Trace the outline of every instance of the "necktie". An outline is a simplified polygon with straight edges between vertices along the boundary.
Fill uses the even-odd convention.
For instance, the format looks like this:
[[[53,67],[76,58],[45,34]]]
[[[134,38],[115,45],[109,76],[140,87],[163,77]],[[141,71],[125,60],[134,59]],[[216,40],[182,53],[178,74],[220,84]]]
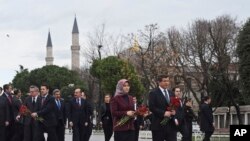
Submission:
[[[35,98],[32,98],[32,104],[34,108],[35,105]]]
[[[12,103],[12,98],[10,94],[7,96],[7,97],[10,103]]]
[[[169,102],[169,97],[167,92],[165,88],[164,90],[164,94],[167,101],[168,104]]]
[[[81,106],[80,99],[78,99],[78,105]]]
[[[57,106],[59,110],[61,107],[60,101],[58,99],[57,102]]]
[[[43,106],[45,99],[44,95],[42,98],[42,103],[41,101],[42,106]]]

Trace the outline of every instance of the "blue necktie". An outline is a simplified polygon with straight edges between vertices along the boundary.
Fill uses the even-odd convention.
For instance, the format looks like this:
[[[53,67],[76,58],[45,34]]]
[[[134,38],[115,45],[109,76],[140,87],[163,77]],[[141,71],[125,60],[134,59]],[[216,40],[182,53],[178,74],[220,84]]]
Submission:
[[[57,105],[59,110],[61,107],[61,105],[59,100],[57,100]]]
[[[167,101],[167,103],[169,103],[169,99],[168,94],[165,88],[164,90],[164,94]]]

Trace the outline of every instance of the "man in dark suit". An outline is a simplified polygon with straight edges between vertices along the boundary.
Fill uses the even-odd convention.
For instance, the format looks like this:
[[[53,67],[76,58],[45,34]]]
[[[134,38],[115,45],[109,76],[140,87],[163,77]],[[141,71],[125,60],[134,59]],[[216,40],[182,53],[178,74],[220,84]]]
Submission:
[[[36,119],[32,117],[28,115],[28,116],[19,115],[15,118],[20,121],[23,117],[24,131],[24,137],[23,141],[39,141],[44,140],[44,138],[42,134],[39,129],[38,122],[40,121],[34,120]],[[36,112],[40,109],[41,103],[41,98],[39,95],[39,88],[36,86],[32,85],[29,87],[29,91],[30,95],[25,99],[24,104],[31,113]]]
[[[89,99],[87,99],[87,96],[83,90],[82,95],[82,97],[85,101],[87,106],[87,110],[88,114],[86,114],[90,117],[87,118],[87,124],[88,122],[87,126],[84,126],[85,129],[83,130],[86,130],[86,135],[85,133],[84,139],[85,141],[89,141],[90,138],[92,134],[93,125],[92,121],[93,117],[93,105]]]
[[[113,124],[111,112],[110,107],[110,102],[111,96],[108,94],[106,94],[104,98],[104,103],[101,107],[101,124],[104,131],[105,141],[109,141],[112,136],[113,132]]]
[[[204,99],[204,103],[201,104],[200,109],[200,113],[201,119],[200,119],[201,121],[200,126],[200,130],[205,133],[205,135],[203,141],[210,141],[210,138],[214,131],[214,125],[213,112],[211,106],[210,108],[211,98],[209,96],[205,96]]]
[[[10,110],[8,104],[8,103],[5,98],[6,97],[0,96],[0,135],[1,141],[6,141],[7,138],[6,133],[6,128],[9,124],[10,119],[9,115],[11,114],[9,114]]]
[[[42,96],[41,102],[41,106],[39,110],[39,111],[36,112],[31,114],[31,115],[33,118],[38,117],[42,117],[44,120],[41,122],[39,122],[40,129],[41,131],[39,132],[48,133],[48,136],[47,141],[57,141],[56,130],[57,121],[55,111],[55,98],[52,96],[48,94],[49,90],[48,85],[44,84],[42,84],[41,87],[40,92],[41,90],[41,98]]]
[[[21,98],[22,94],[21,90],[20,89],[16,89],[15,91],[14,89],[13,105],[13,111],[15,120],[14,125],[14,131],[16,131],[12,134],[14,134],[12,140],[13,141],[23,141],[23,119],[19,120],[16,119],[16,118],[19,114],[19,110],[23,102]]]
[[[183,102],[181,99],[182,99],[181,90],[181,88],[177,86],[178,87],[175,87],[171,90],[175,93],[173,94],[180,99],[180,105],[177,109],[176,111],[175,122],[177,126],[178,131],[182,134],[182,141],[188,141],[188,137],[187,126],[185,122],[185,114]]]
[[[0,87],[0,97],[2,93],[2,87]]]
[[[56,130],[58,141],[64,141],[65,139],[65,133],[66,117],[66,109],[65,104],[63,99],[61,99],[61,94],[59,89],[55,89],[53,92],[53,96],[55,97],[56,109],[56,113],[57,123]]]
[[[3,93],[1,96],[1,98],[2,96],[4,100],[7,101],[7,105],[9,110],[9,115],[8,115],[9,117],[8,126],[6,126],[6,135],[8,140],[11,140],[13,136],[14,131],[15,133],[14,128],[14,120],[13,105],[12,89],[12,86],[9,84],[5,84],[3,87],[4,92]]]
[[[170,111],[166,110],[170,103],[170,98],[175,95],[170,91],[166,89],[169,87],[170,81],[169,76],[165,75],[160,75],[157,79],[159,87],[152,90],[149,94],[149,108],[152,113],[152,124],[151,122],[152,137],[153,141],[176,141],[177,139],[177,131],[173,116],[176,114],[175,110]],[[165,117],[171,118],[170,119],[166,125],[162,125],[161,122],[164,118]]]
[[[68,120],[69,118],[69,123],[73,130],[73,141],[86,141],[86,134],[89,132],[87,132],[85,127],[88,126],[88,120],[89,116],[88,114],[87,103],[82,97],[82,91],[80,88],[76,88],[74,94],[74,98],[72,98],[69,104],[69,115]]]
[[[139,137],[139,132],[143,127],[144,123],[143,125],[144,120],[143,122],[143,116],[139,115],[135,117],[134,121],[135,135],[135,140],[133,141],[138,141]],[[134,95],[133,99],[134,105],[134,110],[136,111],[138,107],[137,99]]]

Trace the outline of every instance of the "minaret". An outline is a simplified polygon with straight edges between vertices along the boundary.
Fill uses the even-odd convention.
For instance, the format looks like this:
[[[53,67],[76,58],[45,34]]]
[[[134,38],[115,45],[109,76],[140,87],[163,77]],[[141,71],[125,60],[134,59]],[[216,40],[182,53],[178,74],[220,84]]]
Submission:
[[[71,47],[72,55],[72,60],[71,64],[72,62],[71,67],[72,65],[71,69],[73,70],[77,70],[76,71],[80,70],[80,52],[79,37],[79,33],[77,23],[76,16],[75,18],[72,32],[72,43]]]
[[[53,55],[52,44],[50,32],[49,30],[48,36],[47,45],[46,50],[47,48],[46,52],[46,56],[45,61],[46,59],[46,65],[53,65],[53,59],[54,61]]]

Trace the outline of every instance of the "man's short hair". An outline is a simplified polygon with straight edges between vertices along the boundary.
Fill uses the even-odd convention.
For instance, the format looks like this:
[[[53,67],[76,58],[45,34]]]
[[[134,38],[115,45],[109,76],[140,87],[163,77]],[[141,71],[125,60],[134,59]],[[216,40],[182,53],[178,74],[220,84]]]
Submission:
[[[77,87],[76,89],[75,87],[75,90],[79,89],[81,94],[83,92],[81,88]]]
[[[33,85],[32,85],[28,88],[30,89],[34,89],[39,92],[39,88],[37,86]]]
[[[4,92],[8,89],[10,89],[8,88],[12,85],[8,84],[4,84],[3,87]]]
[[[45,89],[49,89],[49,87],[46,83],[42,83],[41,86],[42,87],[43,86],[47,88]]]
[[[60,92],[60,90],[59,89],[55,89],[54,91],[53,89],[53,95],[58,92]]]
[[[209,96],[205,96],[204,95],[203,100],[206,101],[209,99],[211,99],[211,97]]]
[[[160,82],[164,79],[162,78],[169,78],[169,76],[167,75],[162,74],[164,75],[160,75],[157,77],[157,81]]]

